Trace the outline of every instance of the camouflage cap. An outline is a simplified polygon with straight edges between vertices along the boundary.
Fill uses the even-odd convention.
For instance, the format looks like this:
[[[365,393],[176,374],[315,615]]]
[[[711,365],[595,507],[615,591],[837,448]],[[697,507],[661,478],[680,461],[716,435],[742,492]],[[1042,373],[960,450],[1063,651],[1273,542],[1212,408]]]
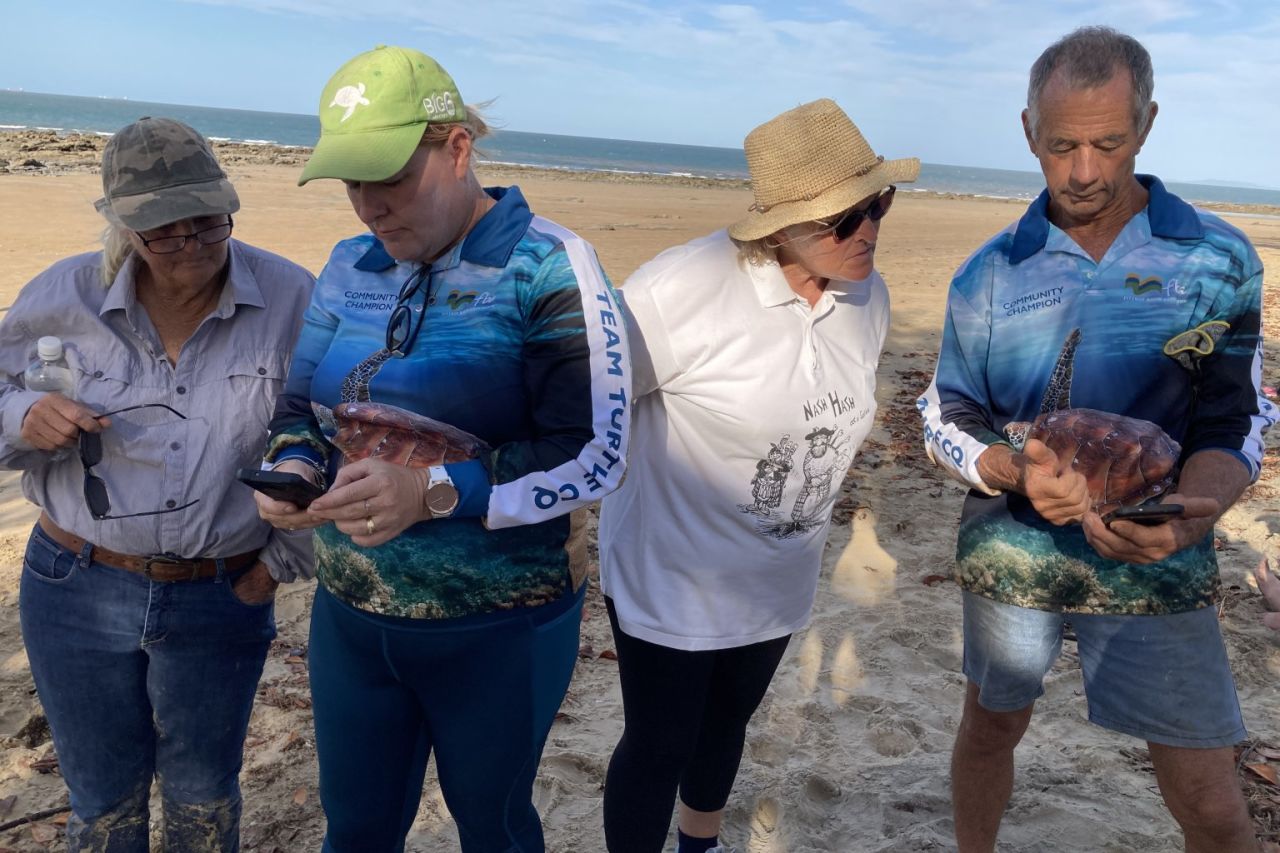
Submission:
[[[95,208],[110,221],[135,231],[145,231],[190,218],[236,213],[240,206],[238,196],[217,161],[207,140],[190,126],[172,119],[144,117],[116,132],[105,147],[102,166],[104,197],[95,202]]]
[[[336,178],[354,181],[383,181],[401,170],[414,153],[428,125],[464,121],[467,111],[453,79],[434,59],[414,49],[380,45],[346,62],[325,85],[319,105],[321,136],[299,180],[299,186],[317,178]]]

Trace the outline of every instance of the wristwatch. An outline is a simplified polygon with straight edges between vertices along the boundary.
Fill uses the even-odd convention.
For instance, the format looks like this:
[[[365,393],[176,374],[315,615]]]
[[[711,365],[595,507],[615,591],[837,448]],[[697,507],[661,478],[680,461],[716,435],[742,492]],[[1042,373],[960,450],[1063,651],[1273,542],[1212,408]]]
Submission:
[[[429,482],[424,495],[424,504],[432,519],[447,518],[453,514],[459,503],[459,493],[447,471],[443,465],[428,467]]]

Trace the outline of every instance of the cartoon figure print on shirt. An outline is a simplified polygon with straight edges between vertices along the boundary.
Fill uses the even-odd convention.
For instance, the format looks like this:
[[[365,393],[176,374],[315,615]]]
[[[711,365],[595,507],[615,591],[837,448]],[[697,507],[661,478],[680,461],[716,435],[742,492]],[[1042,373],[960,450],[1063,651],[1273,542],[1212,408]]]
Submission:
[[[828,497],[836,474],[842,474],[847,470],[850,459],[850,452],[847,440],[842,442],[843,430],[819,427],[804,437],[810,444],[803,462],[805,481],[792,511],[792,520],[797,524],[807,523],[807,529],[823,522],[826,518],[818,510]],[[806,513],[811,502],[813,507]]]
[[[850,460],[850,447],[841,430],[818,426],[805,436],[809,446],[801,465],[804,480],[788,517],[779,512],[787,480],[794,467],[793,458],[798,446],[787,433],[771,446],[766,456],[757,462],[756,472],[751,482],[752,504],[739,504],[740,511],[761,516],[756,528],[763,534],[779,540],[790,538],[824,524],[829,516],[823,509],[838,473],[842,478]]]
[[[741,512],[752,513],[768,519],[781,504],[787,478],[793,467],[792,459],[799,446],[790,439],[790,434],[784,434],[778,443],[773,444],[765,458],[758,460],[755,474],[751,482],[751,493],[755,503],[739,505]]]

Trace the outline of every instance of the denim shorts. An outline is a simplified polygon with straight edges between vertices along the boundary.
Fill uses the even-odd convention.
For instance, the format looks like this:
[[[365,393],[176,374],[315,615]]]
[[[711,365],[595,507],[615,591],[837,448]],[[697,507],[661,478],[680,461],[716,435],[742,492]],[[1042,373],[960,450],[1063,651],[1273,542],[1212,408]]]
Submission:
[[[1044,693],[1043,680],[1061,651],[1064,623],[1069,621],[1076,635],[1090,721],[1100,726],[1160,744],[1191,748],[1213,748],[1231,745],[1247,738],[1215,607],[1168,615],[1108,615],[1049,612],[1009,605],[964,592],[964,673],[979,689],[979,704],[989,710],[998,712],[1025,709]]]

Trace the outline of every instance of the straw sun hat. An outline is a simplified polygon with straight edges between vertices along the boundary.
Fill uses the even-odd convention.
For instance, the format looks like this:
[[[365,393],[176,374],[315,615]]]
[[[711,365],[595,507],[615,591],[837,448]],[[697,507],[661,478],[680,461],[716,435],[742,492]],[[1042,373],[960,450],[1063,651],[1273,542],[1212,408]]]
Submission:
[[[788,226],[827,217],[847,209],[892,184],[911,182],[918,177],[920,165],[918,158],[887,160],[876,154],[847,115],[830,99],[819,99],[786,112],[750,131],[744,145],[755,200],[746,217],[732,224],[727,231],[732,238],[743,241],[757,240]]]

